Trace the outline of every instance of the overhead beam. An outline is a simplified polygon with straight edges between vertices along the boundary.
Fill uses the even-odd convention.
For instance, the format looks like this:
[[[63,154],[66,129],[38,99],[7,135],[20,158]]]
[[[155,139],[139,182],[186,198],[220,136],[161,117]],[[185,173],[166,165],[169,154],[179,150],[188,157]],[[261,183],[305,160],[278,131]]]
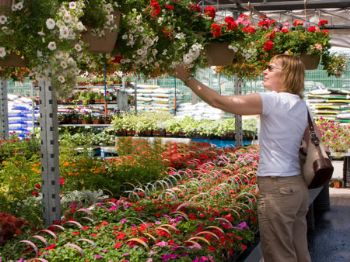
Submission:
[[[197,1],[205,5],[215,5],[219,9],[238,9],[238,10],[242,8],[246,10],[247,8],[252,7],[256,9],[261,11],[284,10],[290,10],[305,9],[305,1],[274,1],[262,0],[258,1],[236,0],[223,0],[219,1],[213,0],[209,0],[207,1]],[[346,8],[350,7],[350,0],[335,0],[331,1],[317,0],[310,0],[306,2],[306,9],[311,9],[334,8]]]

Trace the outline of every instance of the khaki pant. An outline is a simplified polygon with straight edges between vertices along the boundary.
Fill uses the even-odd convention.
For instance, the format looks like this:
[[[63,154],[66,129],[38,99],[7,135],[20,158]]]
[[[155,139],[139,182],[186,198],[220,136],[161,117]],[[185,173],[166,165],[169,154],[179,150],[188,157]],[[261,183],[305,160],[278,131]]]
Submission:
[[[311,260],[308,249],[307,238],[307,227],[306,216],[308,209],[308,190],[302,176],[293,176],[291,177],[258,177],[259,196],[258,203],[258,211],[259,227],[262,251],[265,262],[310,262]]]

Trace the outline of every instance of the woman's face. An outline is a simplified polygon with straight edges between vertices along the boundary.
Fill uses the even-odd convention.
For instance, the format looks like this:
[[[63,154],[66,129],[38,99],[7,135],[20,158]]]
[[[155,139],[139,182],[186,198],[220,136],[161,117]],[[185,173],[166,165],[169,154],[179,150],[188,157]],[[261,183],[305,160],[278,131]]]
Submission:
[[[278,92],[282,90],[283,86],[283,79],[282,66],[279,61],[271,61],[267,67],[263,72],[264,80],[263,78],[264,87],[269,90]]]

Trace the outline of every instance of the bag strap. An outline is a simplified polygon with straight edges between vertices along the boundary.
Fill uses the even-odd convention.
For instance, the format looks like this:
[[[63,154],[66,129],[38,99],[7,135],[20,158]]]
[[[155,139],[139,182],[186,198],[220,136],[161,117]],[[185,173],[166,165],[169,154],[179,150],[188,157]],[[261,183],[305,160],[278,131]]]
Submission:
[[[309,135],[311,136],[311,142],[317,147],[319,146],[320,142],[320,140],[317,135],[315,130],[314,123],[311,117],[309,110],[307,109],[309,130],[310,131]]]
[[[308,120],[309,128],[309,132],[311,143],[313,143],[315,146],[317,150],[319,157],[319,159],[324,163],[322,164],[326,164],[324,155],[322,153],[320,145],[320,140],[318,136],[317,135],[315,128],[314,123],[311,117],[311,115],[309,109],[307,109],[308,113]]]

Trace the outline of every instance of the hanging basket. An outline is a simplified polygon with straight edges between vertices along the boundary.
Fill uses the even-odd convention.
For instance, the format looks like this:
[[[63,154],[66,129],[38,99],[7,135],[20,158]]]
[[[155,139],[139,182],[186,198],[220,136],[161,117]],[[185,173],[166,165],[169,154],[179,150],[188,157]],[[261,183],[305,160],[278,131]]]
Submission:
[[[316,55],[310,55],[302,54],[300,57],[301,60],[304,64],[306,70],[312,70],[317,69],[320,61],[320,56]]]
[[[3,59],[0,59],[0,66],[3,67],[25,67],[26,65],[26,63],[24,59],[20,56],[16,54],[12,53],[8,55]]]
[[[89,49],[91,52],[102,53],[109,53],[113,51],[118,35],[119,30],[121,13],[119,12],[115,12],[115,21],[117,26],[117,30],[113,31],[106,31],[105,29],[105,35],[102,37],[97,36],[92,34],[90,28],[87,29],[87,32],[83,33],[82,37],[83,41],[87,43],[89,45]]]
[[[232,63],[234,56],[234,51],[228,48],[229,44],[227,43],[208,43],[205,48],[205,52],[207,59],[208,65],[211,66],[224,66],[232,64]]]

